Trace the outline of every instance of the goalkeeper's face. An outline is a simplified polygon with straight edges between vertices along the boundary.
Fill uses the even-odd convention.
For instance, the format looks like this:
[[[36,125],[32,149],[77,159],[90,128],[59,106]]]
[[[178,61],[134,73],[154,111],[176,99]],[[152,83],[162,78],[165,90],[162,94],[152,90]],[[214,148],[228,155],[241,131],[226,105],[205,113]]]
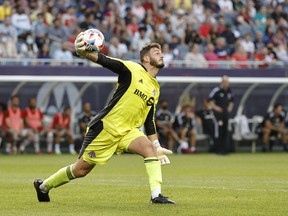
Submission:
[[[152,48],[150,51],[149,55],[150,59],[150,65],[155,67],[159,69],[161,69],[165,66],[164,61],[164,56],[160,49],[156,48]]]

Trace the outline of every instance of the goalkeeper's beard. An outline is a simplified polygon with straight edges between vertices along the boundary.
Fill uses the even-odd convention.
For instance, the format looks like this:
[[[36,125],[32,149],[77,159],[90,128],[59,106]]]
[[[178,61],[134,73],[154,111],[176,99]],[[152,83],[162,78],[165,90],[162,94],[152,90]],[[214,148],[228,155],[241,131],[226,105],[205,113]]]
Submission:
[[[159,64],[156,60],[157,59],[151,58],[150,63],[150,65],[155,67],[159,69],[161,69],[165,66],[164,62]]]

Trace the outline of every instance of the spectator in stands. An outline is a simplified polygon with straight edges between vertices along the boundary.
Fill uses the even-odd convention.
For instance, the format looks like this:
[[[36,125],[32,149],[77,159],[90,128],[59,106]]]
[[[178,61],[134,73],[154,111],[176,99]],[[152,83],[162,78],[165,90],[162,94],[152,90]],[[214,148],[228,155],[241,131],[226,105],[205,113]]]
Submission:
[[[4,121],[5,113],[7,108],[5,104],[4,103],[0,103],[0,150],[1,148],[3,143],[4,135]]]
[[[24,127],[23,133],[24,139],[20,146],[20,151],[21,153],[25,152],[26,146],[27,146],[32,142],[34,146],[35,152],[35,154],[39,154],[41,153],[40,148],[40,136],[42,133],[44,128],[43,127],[43,114],[39,108],[37,108],[36,103],[36,98],[33,97],[28,99],[28,107],[23,111]]]
[[[212,105],[211,102],[206,99],[204,99],[203,102],[203,107],[195,113],[196,115],[200,120],[200,126],[202,127],[203,131],[204,134],[208,135],[210,139],[210,143],[209,150],[211,152],[215,152],[215,147],[217,144],[219,137],[219,127],[218,122],[215,115],[215,111],[212,109]]]
[[[206,43],[209,43],[216,44],[216,41],[219,36],[220,36],[219,32],[218,27],[217,25],[213,25],[211,29],[210,30],[209,34],[208,34],[206,39]]]
[[[24,58],[28,58],[33,59],[37,57],[38,55],[38,48],[34,40],[33,36],[29,33],[26,33],[23,35],[24,39],[23,43],[21,43],[20,48],[20,54],[19,52],[20,57]]]
[[[71,117],[71,110],[69,107],[65,107],[62,113],[57,113],[53,118],[52,125],[51,123],[50,130],[53,131],[54,137],[55,149],[55,153],[59,155],[60,154],[62,154],[60,147],[61,138],[64,137],[67,141],[69,145],[69,150],[70,154],[76,154],[75,150],[73,134],[71,128],[70,129]]]
[[[275,32],[275,25],[274,20],[268,18],[266,23],[266,27],[265,32],[263,38],[264,43],[267,44],[270,42],[271,42]],[[271,24],[267,24],[270,22],[271,20]]]
[[[76,29],[77,27],[77,22],[76,11],[75,6],[71,5],[70,4],[67,8],[67,11],[63,14],[62,19],[62,23],[68,30],[71,35]]]
[[[283,19],[288,20],[288,17],[287,12],[286,14],[283,10],[283,6],[280,4],[278,4],[275,9],[271,14],[272,15],[270,15],[273,20],[275,20],[275,21],[277,24],[280,19],[281,18],[285,18]]]
[[[243,4],[242,0],[233,0],[233,7],[234,11],[240,11],[244,6],[244,2]]]
[[[261,31],[257,31],[256,33],[255,40],[254,39],[255,52],[256,52],[260,49],[264,47],[265,45],[263,38],[263,33]]]
[[[244,50],[245,54],[246,52],[247,59],[253,58],[255,51],[255,45],[252,40],[250,34],[246,33],[244,36],[244,37],[241,41],[241,45]]]
[[[241,44],[236,46],[236,51],[232,54],[231,59],[235,61],[235,63],[233,65],[234,68],[248,68],[248,62],[247,55],[244,49]]]
[[[37,19],[32,23],[33,33],[34,33],[35,41],[37,45],[38,49],[41,49],[44,43],[46,43],[47,39],[48,32],[48,28],[46,24],[44,22],[44,14],[42,13],[38,13],[37,15]]]
[[[179,38],[183,37],[185,29],[185,28],[187,25],[187,21],[186,17],[185,12],[182,8],[180,8],[176,10],[174,14],[172,14],[169,20],[170,21],[173,32],[173,34],[177,35]]]
[[[72,53],[69,49],[69,45],[67,43],[63,42],[62,41],[60,49],[58,49],[55,51],[53,56],[52,57],[57,60],[64,61],[64,62],[67,61],[67,64],[72,63],[73,57]]]
[[[189,45],[193,44],[195,43],[200,44],[202,43],[202,39],[199,33],[194,29],[194,25],[192,23],[188,23],[185,30],[184,35],[184,39],[186,44]]]
[[[270,55],[269,57],[267,46],[260,48],[256,54],[255,53],[254,60],[256,65],[260,68],[265,68],[269,67],[270,63],[271,64],[273,60]]]
[[[283,45],[279,44],[281,43],[275,42],[274,45],[273,50],[276,54],[277,58],[285,63],[288,63],[288,57],[287,46]]]
[[[49,45],[46,43],[45,43],[40,50],[38,56],[39,59],[51,59],[51,57],[49,51]],[[41,63],[44,65],[48,65],[50,63],[46,62]]]
[[[205,59],[206,59],[209,66],[209,68],[217,68],[219,65],[216,63],[215,62],[211,63],[208,61],[217,61],[219,60],[218,56],[214,53],[214,49],[215,49],[213,44],[212,43],[208,43],[210,44],[207,44],[206,49],[206,51],[204,55]]]
[[[1,22],[0,25],[0,33],[4,34],[7,38],[9,42],[10,41],[15,44],[15,48],[18,41],[18,37],[16,28],[13,25],[12,27],[11,21],[11,17],[5,17],[2,24]]]
[[[204,5],[206,9],[207,8],[210,9],[213,13],[218,14],[219,14],[221,9],[218,4],[217,1],[218,0],[206,0],[208,1],[204,1]]]
[[[236,40],[236,38],[232,30],[232,24],[230,23],[226,23],[226,28],[220,35],[220,37],[223,37],[228,45],[229,47],[233,46]]]
[[[233,9],[233,5],[232,0],[218,0],[218,4],[220,8],[220,13],[225,15],[228,14],[232,14],[234,12]]]
[[[27,32],[31,32],[32,28],[32,26],[28,15],[25,13],[24,8],[21,7],[21,6],[17,6],[15,14],[14,12],[11,17],[12,25],[16,28],[18,36],[21,36],[23,34],[27,34]]]
[[[195,0],[197,1],[193,1],[192,12],[192,13],[195,17],[199,23],[200,23],[204,22],[205,18],[204,9],[204,5],[202,4],[202,0]]]
[[[195,115],[192,111],[192,109],[190,105],[186,105],[183,107],[183,111],[176,116],[173,126],[178,135],[180,139],[181,140],[186,141],[188,138],[188,145],[184,142],[181,143],[177,150],[178,153],[183,153],[192,154],[197,152],[196,145],[196,133],[195,126],[196,122]]]
[[[132,2],[131,9],[132,14],[137,17],[138,22],[142,21],[144,19],[145,15],[145,10],[143,6],[142,5],[141,0],[136,0]]]
[[[112,57],[119,58],[124,58],[128,51],[126,44],[122,43],[120,43],[118,38],[114,37],[113,37],[110,42],[108,50],[108,55]]]
[[[54,41],[58,41],[58,42],[67,40],[69,34],[66,28],[62,25],[61,20],[59,17],[56,17],[53,22],[53,25],[49,26],[48,32],[48,36],[50,40]]]
[[[6,154],[10,154],[17,153],[17,146],[19,141],[21,141],[22,137],[23,123],[23,119],[22,112],[19,106],[20,102],[20,99],[18,95],[13,95],[10,100],[10,104],[5,114],[4,121],[4,129],[6,136],[6,145],[5,152]]]
[[[10,0],[4,0],[2,4],[0,6],[0,23],[4,21],[6,17],[10,17],[12,14],[12,8]]]
[[[216,44],[215,49],[214,51],[216,55],[217,55],[219,60],[228,60],[229,58],[228,50],[226,46],[226,39],[224,37],[220,37],[216,40]]]
[[[156,116],[155,114],[156,121],[155,121],[158,134],[163,143],[167,142],[167,148],[172,151],[173,151],[176,146],[176,142],[181,142],[176,132],[173,128],[173,124],[174,120],[172,113],[170,112],[168,108],[169,104],[167,100],[166,101],[165,99],[160,101],[159,105],[159,109],[156,112]]]
[[[79,124],[80,132],[82,136],[83,139],[84,137],[86,132],[87,126],[90,121],[96,114],[96,112],[91,110],[91,103],[89,102],[85,102],[82,107],[82,113],[79,119]]]
[[[90,13],[86,13],[85,16],[85,20],[79,24],[79,26],[82,32],[83,31],[84,31],[91,28],[96,28],[95,21],[95,15],[93,13],[89,12]]]
[[[195,68],[206,68],[208,65],[206,60],[203,54],[199,52],[199,46],[198,44],[194,44],[190,46],[190,52],[187,53],[184,59],[186,65]]]
[[[287,132],[285,126],[285,113],[281,104],[275,104],[273,108],[273,111],[268,113],[267,114],[264,118],[264,119],[260,126],[260,132],[262,136],[262,140],[264,145],[262,149],[265,153],[268,149],[267,149],[269,146],[269,150],[272,151],[272,145],[270,145],[270,138],[273,137],[277,139],[279,135],[281,135],[281,139],[284,150],[284,151],[288,151],[287,144]]]
[[[131,24],[130,22],[127,26],[127,29],[129,33],[130,37],[134,37],[135,33],[139,30],[139,24],[136,16],[133,16],[131,20]]]
[[[179,60],[184,60],[184,59],[186,55],[189,51],[189,47],[185,42],[184,38],[181,38],[180,40],[180,44],[178,45],[177,46],[174,50],[174,59]]]
[[[215,87],[210,93],[208,99],[208,100],[212,102],[212,106],[215,113],[215,115],[219,125],[219,137],[220,139],[215,149],[217,154],[223,155],[227,154],[228,150],[228,124],[229,116],[233,108],[234,104],[234,98],[232,94],[231,90],[229,86],[229,79],[226,75],[222,77],[221,82],[219,87]]]
[[[259,10],[256,14],[254,18],[253,19],[255,23],[255,24],[259,29],[260,30],[263,32],[265,31],[266,23],[267,19],[269,15],[267,12],[267,10],[266,6],[262,5]]]
[[[146,26],[144,25],[140,25],[139,30],[139,31],[135,33],[134,38],[133,36],[131,45],[132,49],[138,52],[142,49],[143,46],[151,42],[151,38],[150,40],[149,35],[146,34],[147,30]]]
[[[0,23],[0,56],[4,57],[15,58],[17,57],[17,48],[16,46],[18,41],[17,32],[16,28],[11,25],[11,19],[10,17],[6,17],[4,20],[3,24]]]
[[[210,31],[211,31],[212,27],[212,25],[211,21],[209,17],[206,17],[205,21],[201,24],[199,28],[199,32],[201,37],[207,39],[208,36]]]
[[[162,53],[164,57],[165,68],[166,67],[170,67],[173,60],[173,54],[170,48],[168,43],[164,43],[166,44],[163,44],[162,49]]]

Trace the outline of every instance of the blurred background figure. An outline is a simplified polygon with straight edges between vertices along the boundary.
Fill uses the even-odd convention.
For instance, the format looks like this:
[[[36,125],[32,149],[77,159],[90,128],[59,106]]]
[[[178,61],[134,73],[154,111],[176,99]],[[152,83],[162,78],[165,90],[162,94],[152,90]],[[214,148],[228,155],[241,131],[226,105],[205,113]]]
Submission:
[[[285,125],[285,115],[286,115],[281,104],[275,104],[272,111],[266,114],[263,121],[260,125],[259,129],[260,134],[262,137],[263,144],[262,151],[264,152],[269,151],[267,150],[272,151],[273,145],[272,141],[271,143],[271,139],[272,137],[273,141],[277,140],[280,136],[284,151],[288,151],[287,144],[287,133]]]
[[[60,147],[61,138],[63,138],[68,142],[69,146],[69,153],[72,154],[76,154],[75,149],[74,140],[72,131],[70,127],[71,117],[71,110],[69,107],[65,107],[62,113],[57,113],[53,118],[52,125],[51,123],[50,129],[53,133],[54,137],[55,149],[55,154],[59,154],[58,155],[62,154]]]
[[[4,120],[5,114],[7,107],[4,103],[0,103],[0,149],[2,148],[5,134],[4,131]]]
[[[229,150],[228,141],[228,121],[232,110],[234,105],[234,98],[231,90],[229,86],[229,80],[228,76],[223,76],[221,80],[220,86],[214,88],[210,93],[208,99],[208,101],[212,102],[212,106],[215,113],[216,118],[218,122],[219,128],[219,138],[220,138],[215,147],[216,153],[222,155],[223,155],[227,154]]]
[[[22,112],[19,106],[20,102],[20,99],[18,95],[15,95],[11,97],[9,105],[4,118],[4,129],[6,136],[6,144],[5,153],[8,154],[17,154],[18,149],[17,149],[19,142],[21,142],[23,135],[22,137],[23,127],[23,121]]]
[[[96,114],[96,112],[92,110],[91,109],[91,103],[87,102],[85,102],[82,107],[82,113],[79,119],[79,123],[80,133],[82,137],[82,140],[84,137],[86,132],[87,126],[90,121]]]
[[[160,141],[163,145],[167,144],[168,145],[164,147],[172,151],[174,151],[177,143],[178,144],[185,141],[181,141],[175,130],[173,128],[174,117],[168,108],[168,101],[164,99],[160,101],[159,105],[159,109],[157,109],[156,114],[156,125],[157,131],[159,135]]]
[[[196,146],[196,129],[195,131],[196,122],[195,115],[190,105],[186,105],[183,107],[183,111],[176,116],[173,126],[175,129],[180,138],[180,140],[187,140],[187,142],[182,142],[178,148],[177,151],[179,153],[188,154],[192,154],[197,153]]]
[[[24,139],[20,146],[20,153],[24,153],[27,146],[32,142],[35,150],[35,154],[41,154],[40,145],[40,135],[42,134],[43,130],[43,114],[40,109],[36,107],[36,98],[33,97],[28,99],[28,107],[23,111],[24,127],[23,133]]]

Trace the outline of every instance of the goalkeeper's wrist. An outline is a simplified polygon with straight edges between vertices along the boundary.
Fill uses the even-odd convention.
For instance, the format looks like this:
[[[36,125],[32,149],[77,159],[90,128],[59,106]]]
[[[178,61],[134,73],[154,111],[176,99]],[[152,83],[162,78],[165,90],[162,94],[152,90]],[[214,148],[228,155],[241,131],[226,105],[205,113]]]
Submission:
[[[151,142],[153,143],[153,144],[156,148],[160,147],[160,143],[158,139],[155,140]]]

